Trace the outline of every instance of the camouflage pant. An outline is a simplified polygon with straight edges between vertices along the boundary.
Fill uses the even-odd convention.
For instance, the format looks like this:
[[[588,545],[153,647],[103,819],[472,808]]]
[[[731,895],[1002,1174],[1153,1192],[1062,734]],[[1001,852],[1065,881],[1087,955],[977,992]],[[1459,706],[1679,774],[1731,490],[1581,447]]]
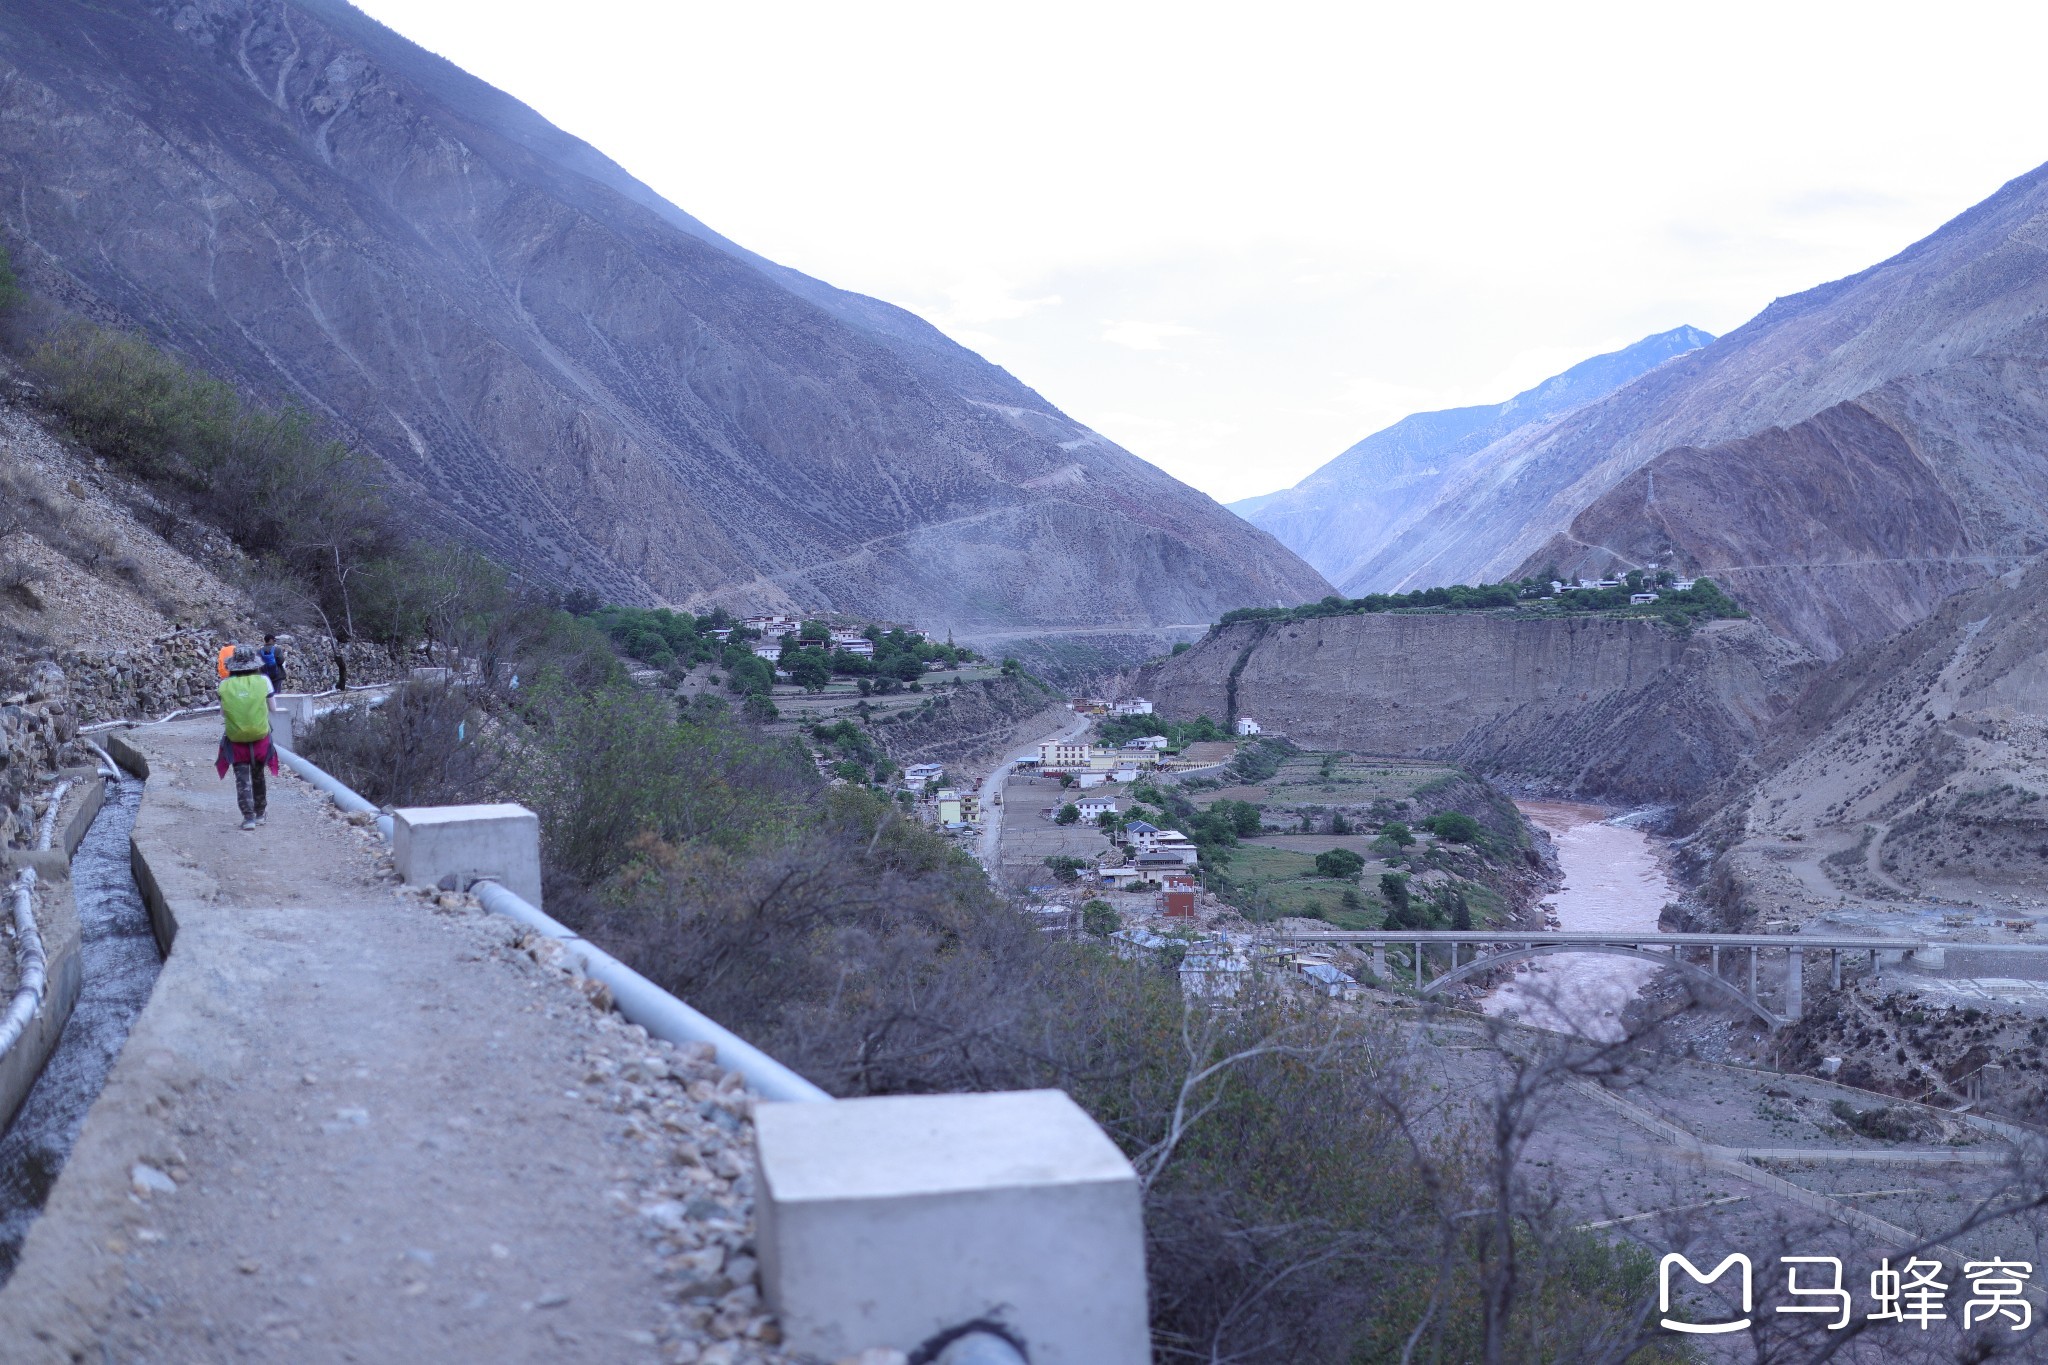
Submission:
[[[263,763],[234,763],[232,767],[240,811],[244,819],[261,818],[266,814],[267,795],[266,776]]]

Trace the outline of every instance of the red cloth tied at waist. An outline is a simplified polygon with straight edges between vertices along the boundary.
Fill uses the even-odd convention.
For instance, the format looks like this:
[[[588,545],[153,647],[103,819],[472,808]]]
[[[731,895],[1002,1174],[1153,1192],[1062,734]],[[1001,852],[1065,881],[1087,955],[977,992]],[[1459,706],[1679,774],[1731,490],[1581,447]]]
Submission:
[[[252,742],[234,742],[223,737],[217,755],[216,767],[218,776],[225,778],[231,765],[264,763],[272,775],[279,774],[279,760],[269,735]]]

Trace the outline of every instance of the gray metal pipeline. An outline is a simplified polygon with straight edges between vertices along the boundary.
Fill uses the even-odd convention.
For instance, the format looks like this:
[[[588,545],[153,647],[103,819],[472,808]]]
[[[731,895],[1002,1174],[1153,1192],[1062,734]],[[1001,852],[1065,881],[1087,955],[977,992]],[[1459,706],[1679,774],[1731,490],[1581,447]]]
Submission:
[[[912,1356],[912,1362],[930,1361],[932,1365],[1029,1365],[1028,1356],[1007,1335],[985,1329],[974,1329],[954,1337],[933,1355],[927,1347]]]
[[[375,817],[376,826],[387,842],[392,839],[393,822],[390,816],[332,776],[293,751],[272,741],[282,762],[302,778],[329,796],[339,808],[347,812],[368,814]]]
[[[34,847],[38,851],[50,850],[54,835],[56,820],[62,804],[72,785],[69,779],[58,783],[50,795],[48,805],[39,827]]]
[[[100,763],[100,776],[118,784],[125,775],[117,762],[110,756],[106,750],[97,744],[81,737],[78,742],[95,754]]]
[[[741,1075],[750,1089],[765,1100],[815,1102],[833,1100],[831,1095],[580,936],[495,881],[480,880],[469,888],[487,910],[521,921],[543,935],[561,941],[589,976],[606,984],[621,1015],[646,1029],[650,1035],[675,1043],[709,1043],[714,1047],[719,1065]]]
[[[495,881],[479,880],[468,888],[490,912],[506,915],[565,945],[587,975],[606,984],[621,1015],[667,1041],[709,1043],[714,1047],[719,1065],[739,1073],[755,1093],[766,1099],[807,1102],[828,1101],[834,1097],[589,942]],[[301,777],[327,794],[344,811],[376,814],[379,831],[388,842],[392,838],[393,820],[363,797],[304,758],[278,744],[280,759]]]
[[[4,1055],[18,1042],[41,1007],[47,985],[47,962],[34,914],[33,893],[36,877],[33,868],[20,868],[14,893],[15,952],[19,968],[19,983],[4,1015],[0,1015],[0,1055]]]

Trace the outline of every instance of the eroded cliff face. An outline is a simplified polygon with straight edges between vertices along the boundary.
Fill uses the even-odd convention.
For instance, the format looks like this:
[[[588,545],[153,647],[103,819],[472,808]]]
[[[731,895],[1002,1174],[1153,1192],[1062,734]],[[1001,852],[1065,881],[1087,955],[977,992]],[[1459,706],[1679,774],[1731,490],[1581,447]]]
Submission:
[[[1390,612],[1280,623],[1245,622],[1217,629],[1192,649],[1141,669],[1134,686],[1172,716],[1249,717],[1306,745],[1377,755],[1453,759],[1497,778],[1539,789],[1643,801],[1681,801],[1737,767],[1772,717],[1788,705],[1816,666],[1812,657],[1750,621],[1715,622],[1688,636],[1646,620],[1521,619],[1494,613],[1395,614]]]
[[[1321,578],[1263,533],[1063,415],[1031,390],[907,313],[798,275],[728,242],[526,108],[334,0],[10,0],[0,18],[0,220],[21,270],[40,294],[144,330],[248,390],[306,403],[390,464],[419,510],[542,580],[592,587],[619,601],[835,610],[946,627],[1179,623],[1250,602],[1299,601],[1328,591]]]

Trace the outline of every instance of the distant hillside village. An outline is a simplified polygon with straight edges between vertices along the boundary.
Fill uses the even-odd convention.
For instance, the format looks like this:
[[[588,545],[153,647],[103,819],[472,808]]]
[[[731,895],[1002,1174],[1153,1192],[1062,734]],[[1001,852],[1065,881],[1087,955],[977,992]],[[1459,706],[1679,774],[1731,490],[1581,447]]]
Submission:
[[[1334,595],[1298,607],[1242,608],[1223,613],[1219,626],[1245,621],[1307,620],[1330,616],[1394,612],[1506,611],[1542,615],[1586,613],[1648,617],[1686,628],[1696,621],[1747,617],[1747,612],[1710,579],[1653,567],[1633,570],[1618,578],[1564,580],[1553,570],[1542,576],[1478,585],[1457,584],[1399,593],[1375,593],[1349,599]]]
[[[821,693],[836,676],[855,680],[860,696],[887,695],[916,686],[925,675],[976,661],[980,656],[966,647],[934,642],[926,630],[910,624],[876,623],[855,624],[777,614],[734,617],[721,608],[700,617],[666,608],[647,609],[617,606],[590,607],[582,613],[603,631],[620,651],[656,672],[678,680],[702,663],[721,669],[723,686],[743,700],[750,719],[771,719],[777,714],[770,694],[778,682]]]

